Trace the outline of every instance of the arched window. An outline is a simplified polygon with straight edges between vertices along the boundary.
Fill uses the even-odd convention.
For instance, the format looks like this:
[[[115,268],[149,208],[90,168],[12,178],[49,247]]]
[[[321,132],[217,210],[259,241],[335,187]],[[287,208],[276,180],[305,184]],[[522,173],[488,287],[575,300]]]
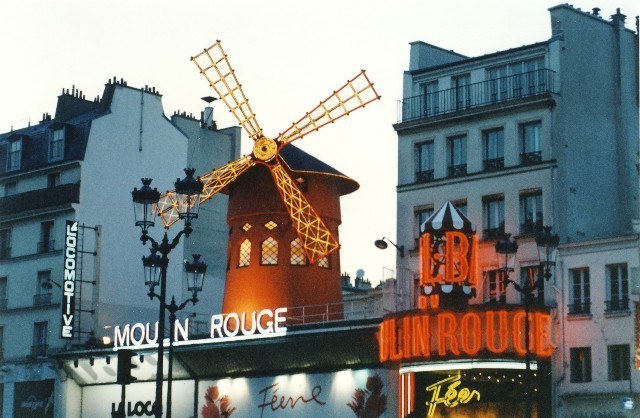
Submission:
[[[291,243],[290,254],[290,265],[306,265],[306,258],[305,253],[299,238],[295,238]]]
[[[328,269],[330,268],[330,264],[328,256],[327,256],[320,258],[317,263],[318,267]]]
[[[246,239],[241,243],[240,247],[238,267],[242,267],[249,266],[250,262],[251,246],[251,242],[247,239]]]
[[[262,242],[261,251],[261,265],[278,265],[278,242],[270,236],[269,238]]]

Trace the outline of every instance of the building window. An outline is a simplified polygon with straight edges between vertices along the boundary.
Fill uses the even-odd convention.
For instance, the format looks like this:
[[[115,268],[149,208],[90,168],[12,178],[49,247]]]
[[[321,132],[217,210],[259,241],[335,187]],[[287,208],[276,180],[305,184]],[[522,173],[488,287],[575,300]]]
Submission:
[[[4,196],[8,196],[15,195],[17,192],[17,182],[14,181],[5,183],[4,188]]]
[[[626,344],[621,345],[609,345],[607,350],[608,354],[608,380],[613,381],[630,380],[630,347]]]
[[[11,257],[11,229],[7,228],[8,229],[0,229],[0,259],[7,259]]]
[[[238,267],[245,267],[250,265],[251,243],[248,239],[246,239],[241,243],[240,247]]]
[[[41,234],[40,241],[38,244],[37,250],[39,254],[50,252],[54,250],[54,245],[55,241],[51,239],[53,227],[54,225],[54,221],[47,221],[41,223]]]
[[[592,379],[591,374],[591,347],[570,348],[570,381],[575,383],[586,382],[591,382]]]
[[[318,267],[328,269],[330,268],[330,263],[328,255],[319,259],[317,265],[318,263]]]
[[[417,232],[416,239],[420,237],[422,233],[422,226],[425,222],[434,212],[433,206],[429,206],[424,208],[414,210],[414,214],[415,224],[416,225],[415,230]]]
[[[51,305],[51,294],[50,290],[45,288],[46,285],[51,286],[51,270],[46,270],[44,271],[39,271],[37,277],[37,286],[34,298],[33,304],[35,307],[42,306]]]
[[[569,290],[569,314],[590,314],[590,283],[589,268],[578,268],[576,269],[570,269],[569,272],[570,285]]]
[[[262,242],[261,249],[261,265],[278,265],[278,242],[270,236],[269,238]]]
[[[483,198],[483,216],[484,226],[483,235],[485,239],[500,238],[504,233],[504,196],[490,196]]]
[[[466,175],[467,171],[466,142],[466,135],[455,136],[447,138],[448,169],[448,173],[449,177],[456,177]]]
[[[541,121],[537,121],[531,123],[521,124],[519,128],[521,143],[521,165],[533,164],[542,161],[541,146]]]
[[[431,116],[436,115],[440,112],[439,100],[438,81],[436,80],[427,83],[423,85],[423,92],[424,100],[423,104],[424,108],[424,116]]]
[[[498,270],[490,270],[485,272],[485,302],[496,302],[502,304],[506,304],[506,283],[504,279],[504,275],[502,271]]]
[[[9,149],[7,163],[7,171],[17,170],[21,168],[22,152],[22,139],[18,139],[13,141],[9,142]]]
[[[520,234],[531,234],[541,232],[543,229],[542,191],[536,191],[530,193],[522,194],[520,197]]]
[[[60,185],[60,173],[53,173],[48,175],[47,180],[47,186],[48,188],[52,188]]]
[[[63,159],[64,155],[65,129],[64,126],[63,128],[53,130],[53,131],[50,137],[49,150],[49,161],[57,161]]]
[[[290,265],[306,265],[306,256],[303,247],[299,238],[295,238],[291,243],[290,248]]]
[[[540,283],[540,286],[536,286],[536,282],[538,278],[539,271],[537,266],[525,266],[520,268],[520,285],[524,290],[524,286],[530,286],[531,292],[530,294],[532,299],[529,300],[541,306],[544,305],[544,282]],[[525,295],[521,293],[521,303],[525,304]]]
[[[272,230],[278,226],[279,225],[275,222],[271,220],[264,224],[264,227],[268,229],[268,230]]]
[[[627,266],[626,264],[614,264],[606,266],[607,282],[607,294],[606,311],[625,311],[629,309],[629,296]]]
[[[415,144],[415,181],[418,183],[433,181],[434,177],[434,144],[432,141]]]
[[[32,350],[31,354],[36,357],[41,357],[46,356],[47,352],[48,332],[48,322],[35,322],[34,325],[34,329]]]
[[[8,305],[7,292],[7,277],[0,277],[0,310],[6,310]]]
[[[452,77],[452,87],[451,91],[454,96],[452,99],[455,104],[457,110],[465,109],[471,107],[470,82],[470,75],[466,74],[460,76]]]
[[[482,135],[483,137],[483,165],[484,171],[494,171],[502,169],[504,166],[504,130],[500,127],[499,129],[495,129],[483,131]]]
[[[465,199],[461,200],[458,200],[453,202],[454,206],[463,214],[466,216],[467,214],[467,200],[463,200]]]
[[[499,102],[508,98],[508,89],[507,66],[501,66],[499,67],[495,67],[487,70],[487,77],[489,81],[487,84],[487,99],[489,103]]]

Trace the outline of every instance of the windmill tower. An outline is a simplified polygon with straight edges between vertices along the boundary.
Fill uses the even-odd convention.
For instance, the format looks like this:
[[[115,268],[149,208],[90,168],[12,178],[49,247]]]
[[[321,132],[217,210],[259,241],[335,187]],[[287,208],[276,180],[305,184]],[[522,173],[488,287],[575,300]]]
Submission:
[[[340,248],[337,239],[340,220],[339,197],[358,189],[357,183],[324,163],[289,144],[380,98],[363,70],[275,138],[265,136],[219,41],[192,58],[200,72],[254,142],[252,153],[205,174],[201,178],[205,185],[198,204],[205,202],[218,192],[229,193],[228,223],[231,229],[227,259],[228,264],[222,312],[249,312],[266,308],[319,305],[341,302],[339,260],[335,251]],[[167,228],[178,220],[177,201],[173,190],[163,194],[158,204],[158,212]]]

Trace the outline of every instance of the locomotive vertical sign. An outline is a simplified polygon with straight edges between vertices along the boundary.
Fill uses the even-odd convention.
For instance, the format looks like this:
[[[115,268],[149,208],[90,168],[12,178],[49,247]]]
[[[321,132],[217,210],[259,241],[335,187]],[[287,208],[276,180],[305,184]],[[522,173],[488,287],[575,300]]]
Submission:
[[[72,339],[74,335],[75,299],[76,290],[75,286],[78,236],[78,222],[74,221],[66,220],[64,248],[63,256],[64,256],[64,271],[63,276],[61,314],[62,314],[61,329],[61,338],[68,339]]]

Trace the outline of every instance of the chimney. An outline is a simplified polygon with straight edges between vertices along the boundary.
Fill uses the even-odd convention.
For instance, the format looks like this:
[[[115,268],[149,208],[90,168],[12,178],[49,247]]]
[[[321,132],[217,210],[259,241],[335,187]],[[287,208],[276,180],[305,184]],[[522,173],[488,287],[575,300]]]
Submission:
[[[207,105],[202,113],[201,120],[201,126],[206,129],[216,130],[217,128],[213,113],[213,108],[210,104],[214,101],[218,99],[211,96],[206,96],[201,98],[201,99],[207,103]]]
[[[600,16],[600,14],[599,14],[601,9],[597,7],[594,7],[592,10],[592,14],[595,16]]]

